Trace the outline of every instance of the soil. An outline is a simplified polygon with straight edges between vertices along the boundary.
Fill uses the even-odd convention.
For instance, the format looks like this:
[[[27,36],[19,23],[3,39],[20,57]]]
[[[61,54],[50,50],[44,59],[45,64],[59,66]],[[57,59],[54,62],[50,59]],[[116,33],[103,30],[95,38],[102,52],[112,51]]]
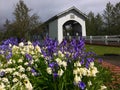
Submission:
[[[112,82],[107,83],[105,84],[111,88],[110,90],[120,90],[120,67],[107,62],[103,61],[102,64],[103,67],[107,68],[111,71],[112,75]],[[115,62],[114,62],[115,64],[117,63]],[[112,61],[112,63],[113,63],[113,62]]]
[[[104,60],[102,61],[108,62],[114,65],[119,66],[120,66],[120,55],[118,55],[114,54],[116,55],[111,54],[113,55],[109,54],[107,56],[107,54],[103,56],[99,56]]]

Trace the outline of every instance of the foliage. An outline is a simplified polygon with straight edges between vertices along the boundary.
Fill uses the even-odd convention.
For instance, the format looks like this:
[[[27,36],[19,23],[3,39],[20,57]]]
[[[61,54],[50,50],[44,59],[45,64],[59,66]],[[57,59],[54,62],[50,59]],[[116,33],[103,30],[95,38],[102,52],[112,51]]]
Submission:
[[[104,13],[100,14],[99,13],[96,15],[95,16],[93,12],[88,13],[88,19],[86,20],[87,34],[88,35],[119,35],[120,33],[120,2],[119,2],[114,5],[109,2],[106,4],[106,7],[103,12]]]
[[[1,42],[4,36],[4,32],[0,31],[0,40]]]
[[[104,22],[104,23],[106,27],[107,33],[108,31],[111,35],[112,33],[112,26],[114,22],[113,21],[113,13],[112,15],[113,9],[113,5],[109,2],[108,4],[107,2],[106,9],[105,9],[103,14]]]
[[[6,35],[5,38],[11,37],[15,37],[22,38],[30,39],[31,31],[33,30],[41,24],[41,22],[39,20],[39,16],[36,14],[32,14],[31,16],[30,11],[31,11],[26,5],[24,2],[25,1],[20,0],[19,3],[17,3],[14,11],[13,14],[15,18],[16,19],[12,22],[11,22],[7,19],[4,26],[5,26],[7,30],[5,34]]]
[[[95,54],[92,52],[85,52],[84,45],[84,40],[82,39],[78,40],[74,39],[68,42],[66,41],[68,40],[63,40],[63,42],[59,44],[58,45],[58,41],[47,38],[43,44],[41,45],[38,41],[31,43],[30,41],[26,42],[22,39],[20,43],[18,43],[18,40],[14,38],[10,38],[10,39],[3,41],[0,46],[0,88],[8,90],[19,90],[33,90],[31,89],[38,90],[86,90],[84,89],[93,90],[105,90],[104,81],[106,82],[105,78],[102,77],[106,74],[101,74],[105,71],[98,67],[99,65],[96,64],[93,57]]]
[[[102,17],[99,13],[95,16],[93,12],[91,12],[88,14],[88,18],[86,22],[87,30],[87,35],[95,35],[93,36],[103,34],[102,29],[103,31],[103,21]]]

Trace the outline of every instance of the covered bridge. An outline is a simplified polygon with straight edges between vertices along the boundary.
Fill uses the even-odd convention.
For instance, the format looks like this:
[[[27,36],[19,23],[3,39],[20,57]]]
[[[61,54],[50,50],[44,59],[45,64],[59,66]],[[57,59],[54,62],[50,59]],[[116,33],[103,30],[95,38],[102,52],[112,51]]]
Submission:
[[[44,23],[45,34],[46,33],[50,38],[57,39],[60,43],[63,39],[64,38],[70,36],[70,37],[77,36],[86,36],[86,26],[85,21],[87,17],[87,16],[78,9],[76,7],[72,7],[58,14],[51,18],[47,21]]]

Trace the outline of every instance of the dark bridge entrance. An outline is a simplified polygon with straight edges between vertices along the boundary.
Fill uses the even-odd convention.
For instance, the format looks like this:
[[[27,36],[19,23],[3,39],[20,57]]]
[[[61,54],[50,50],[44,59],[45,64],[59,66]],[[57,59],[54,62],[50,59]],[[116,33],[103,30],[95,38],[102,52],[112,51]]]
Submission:
[[[63,36],[65,37],[72,36],[70,37],[82,36],[82,28],[80,24],[78,22],[74,20],[70,20],[68,21],[63,24]]]

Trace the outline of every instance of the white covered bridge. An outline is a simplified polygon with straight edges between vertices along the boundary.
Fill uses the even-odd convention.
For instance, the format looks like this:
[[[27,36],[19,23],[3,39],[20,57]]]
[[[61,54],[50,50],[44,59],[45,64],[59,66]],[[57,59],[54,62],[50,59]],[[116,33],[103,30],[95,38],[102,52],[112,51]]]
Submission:
[[[47,21],[45,23],[45,30],[47,34],[50,38],[56,39],[60,42],[62,41],[64,37],[69,36],[86,36],[86,26],[85,21],[87,16],[80,11],[80,10],[75,7],[72,7],[58,14],[51,18]]]

